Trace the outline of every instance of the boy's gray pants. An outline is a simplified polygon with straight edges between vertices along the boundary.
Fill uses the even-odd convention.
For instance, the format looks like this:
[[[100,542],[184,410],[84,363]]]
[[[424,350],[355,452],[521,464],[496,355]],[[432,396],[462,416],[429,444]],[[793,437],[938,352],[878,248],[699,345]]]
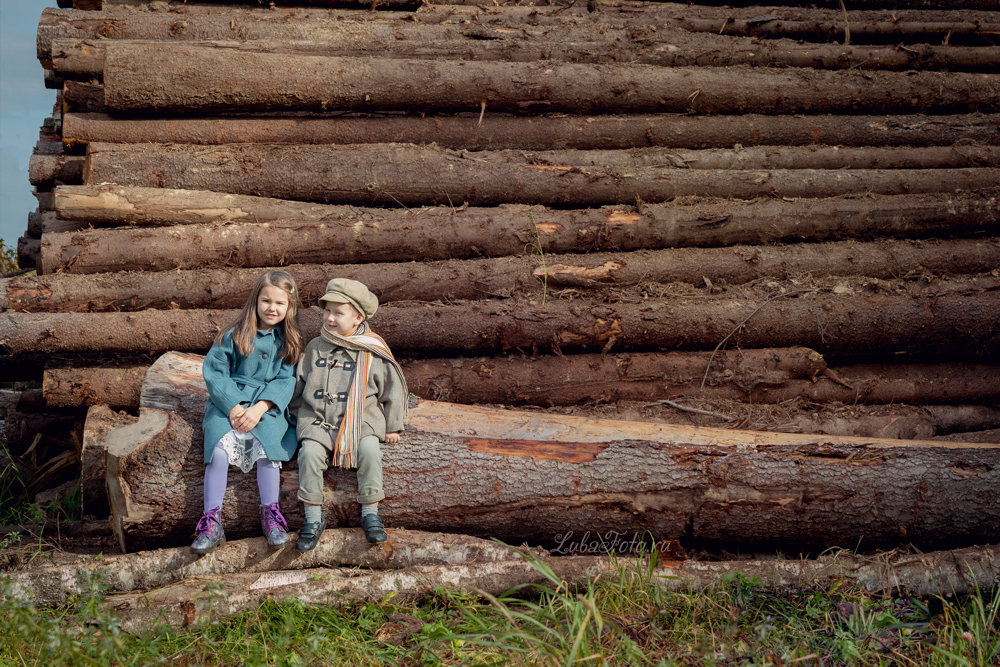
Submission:
[[[298,499],[305,504],[314,505],[324,505],[324,473],[328,469],[332,456],[332,442],[328,444],[305,438],[301,443],[297,458],[299,478]],[[378,436],[370,435],[362,438],[358,445],[357,459],[358,465],[357,472],[358,494],[357,501],[362,504],[374,503],[384,499],[382,465],[382,453]]]

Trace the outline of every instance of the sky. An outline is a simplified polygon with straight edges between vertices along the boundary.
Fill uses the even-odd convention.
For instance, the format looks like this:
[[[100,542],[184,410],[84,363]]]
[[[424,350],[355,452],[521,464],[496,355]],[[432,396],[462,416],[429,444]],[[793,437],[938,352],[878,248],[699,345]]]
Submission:
[[[17,239],[25,233],[28,213],[38,206],[28,179],[28,162],[39,136],[39,129],[44,119],[50,116],[57,92],[44,88],[44,71],[36,57],[35,37],[39,17],[44,7],[56,7],[56,0],[0,0],[0,237],[7,247],[16,247]]]

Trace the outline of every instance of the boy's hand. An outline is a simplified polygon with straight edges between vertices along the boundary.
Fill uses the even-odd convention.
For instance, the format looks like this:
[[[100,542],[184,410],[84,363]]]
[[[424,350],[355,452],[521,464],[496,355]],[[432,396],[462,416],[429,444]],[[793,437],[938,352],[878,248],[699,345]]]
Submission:
[[[387,433],[385,439],[386,443],[392,444],[400,442],[401,438],[400,432],[395,432],[391,433]]]
[[[263,415],[267,412],[269,405],[266,401],[261,401],[250,407],[245,409],[242,414],[233,423],[234,428],[242,432],[249,432],[255,427]]]

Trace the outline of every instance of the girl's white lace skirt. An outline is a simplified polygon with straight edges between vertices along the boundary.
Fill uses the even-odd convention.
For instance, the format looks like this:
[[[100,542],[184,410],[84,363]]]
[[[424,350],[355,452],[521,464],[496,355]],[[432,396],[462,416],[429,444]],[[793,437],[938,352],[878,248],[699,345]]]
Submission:
[[[268,459],[262,444],[253,434],[240,432],[232,428],[220,440],[216,445],[226,452],[230,464],[239,468],[243,473],[248,473],[259,459]],[[281,468],[281,462],[273,461],[267,461],[274,467]]]

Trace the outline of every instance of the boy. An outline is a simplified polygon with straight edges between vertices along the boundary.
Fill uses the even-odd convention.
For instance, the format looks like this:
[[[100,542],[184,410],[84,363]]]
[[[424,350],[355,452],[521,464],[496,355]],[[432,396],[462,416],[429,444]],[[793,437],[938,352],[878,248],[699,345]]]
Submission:
[[[318,300],[324,308],[322,334],[309,342],[297,367],[295,415],[297,420],[299,485],[298,499],[305,504],[305,521],[299,533],[297,548],[301,551],[313,550],[325,527],[322,506],[324,502],[324,473],[330,464],[345,468],[357,468],[358,501],[361,505],[361,523],[369,542],[384,542],[387,536],[377,510],[379,501],[384,499],[382,480],[382,455],[379,442],[398,443],[403,425],[407,392],[402,372],[383,339],[369,331],[367,320],[377,311],[378,299],[364,284],[350,279],[336,278],[329,281],[324,295]]]

